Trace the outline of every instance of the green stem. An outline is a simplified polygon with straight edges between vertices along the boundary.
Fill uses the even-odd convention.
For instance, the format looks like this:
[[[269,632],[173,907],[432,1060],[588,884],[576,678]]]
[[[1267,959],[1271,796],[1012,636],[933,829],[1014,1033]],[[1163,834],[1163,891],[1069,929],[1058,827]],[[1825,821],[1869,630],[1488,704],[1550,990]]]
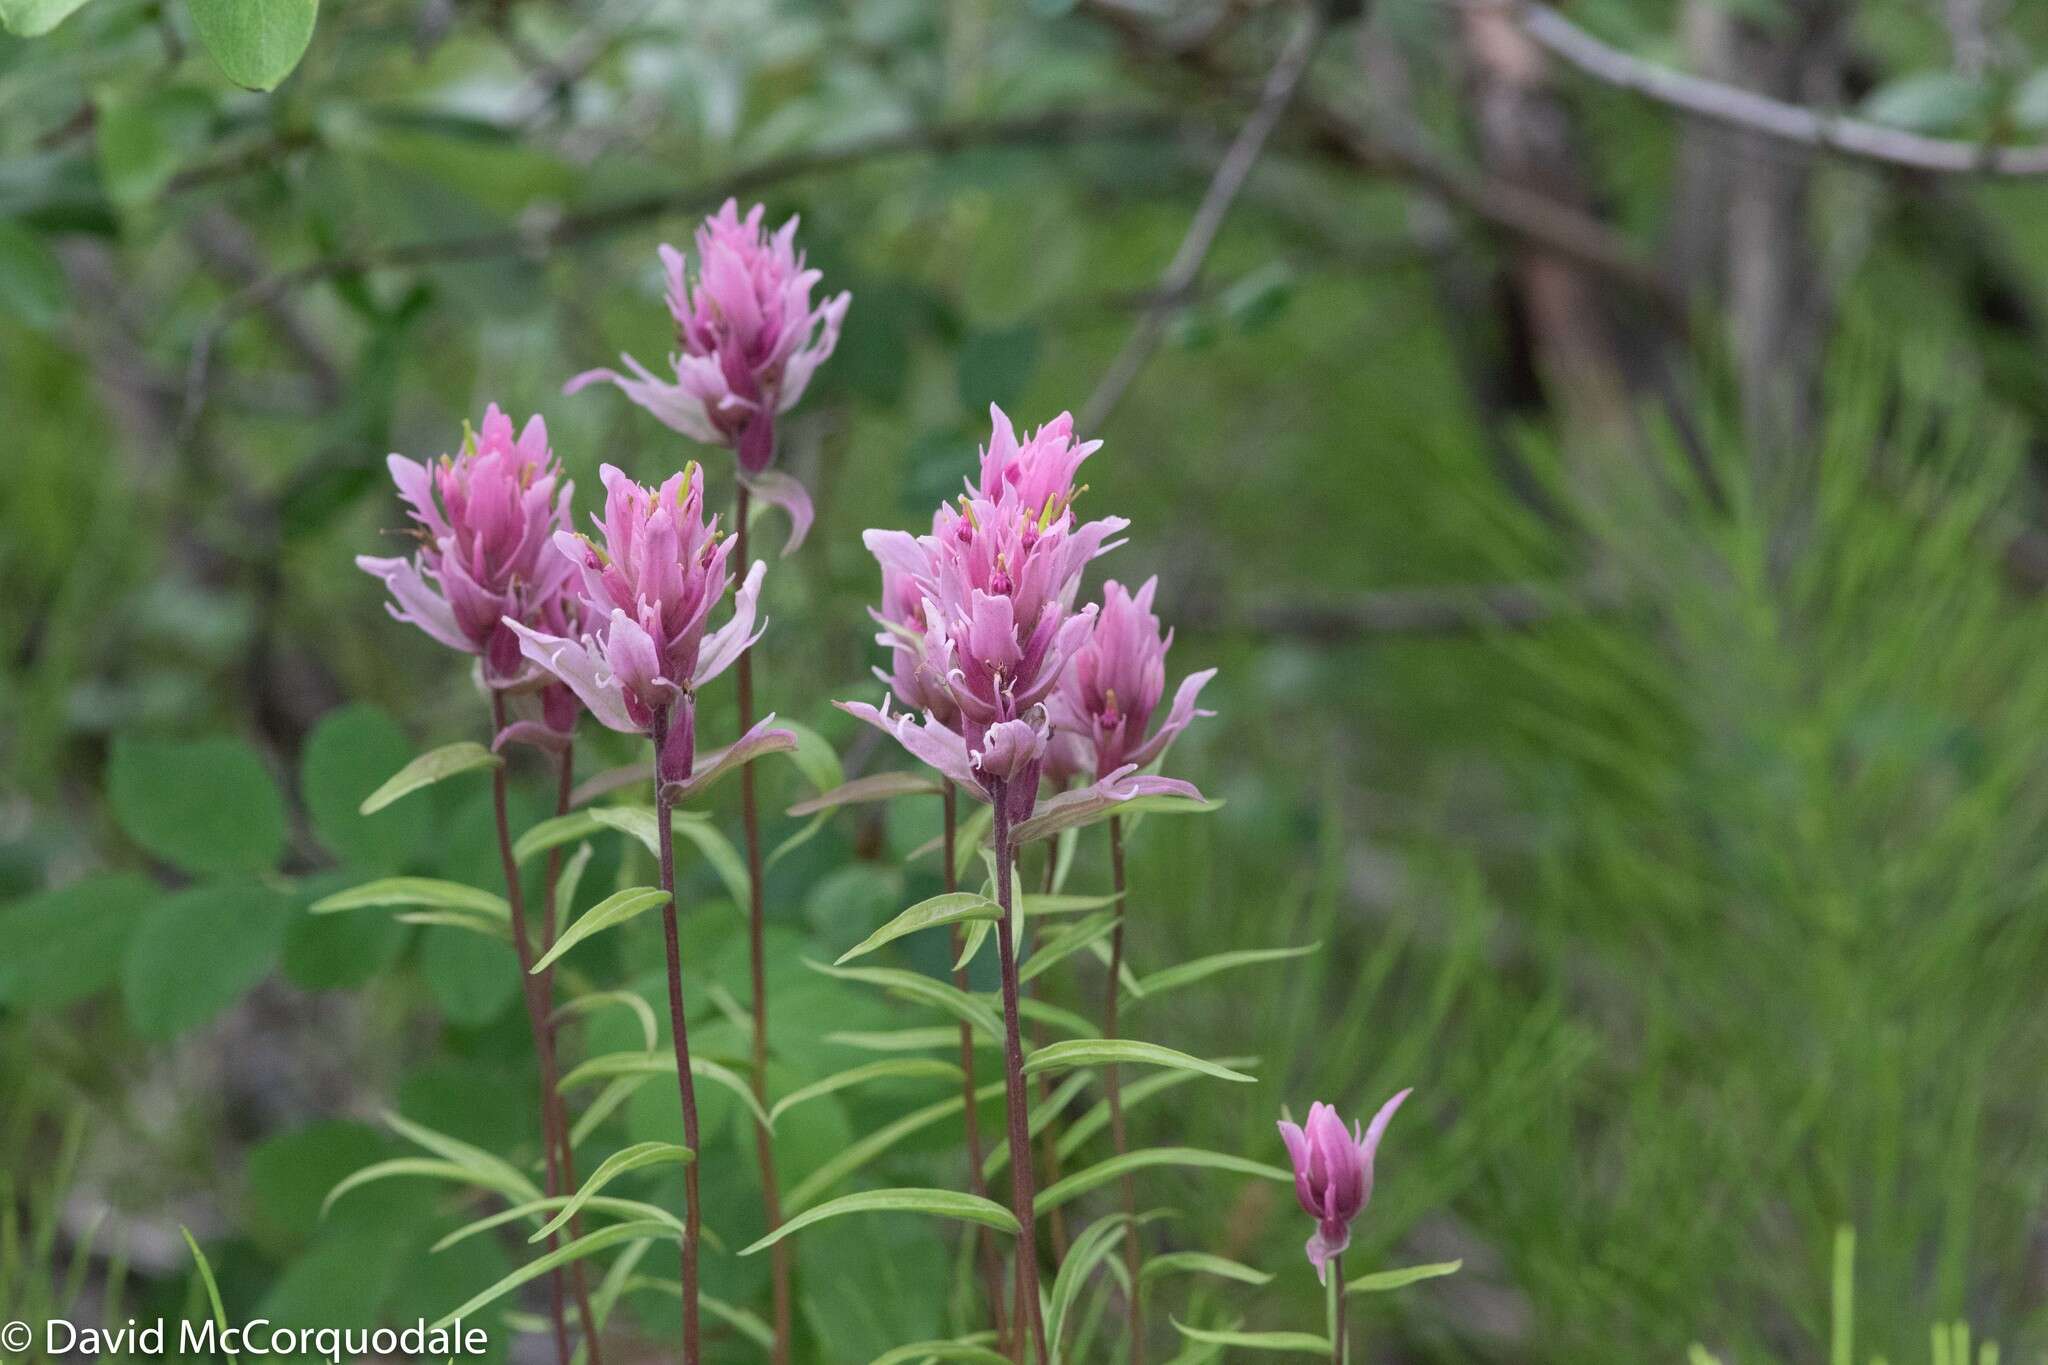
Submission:
[[[1345,1365],[1348,1360],[1346,1297],[1342,1258],[1340,1253],[1331,1258],[1328,1265],[1329,1285],[1328,1293],[1329,1303],[1328,1313],[1333,1365]]]

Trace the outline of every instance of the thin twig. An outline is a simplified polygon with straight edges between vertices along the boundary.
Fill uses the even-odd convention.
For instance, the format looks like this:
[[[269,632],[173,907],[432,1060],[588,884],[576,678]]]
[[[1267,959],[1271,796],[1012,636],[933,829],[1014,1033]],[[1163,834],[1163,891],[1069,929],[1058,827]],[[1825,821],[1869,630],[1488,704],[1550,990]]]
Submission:
[[[1302,80],[1325,31],[1320,5],[1309,5],[1269,74],[1259,100],[1222,160],[1171,262],[1159,280],[1154,303],[1141,314],[1128,339],[1082,410],[1081,431],[1096,432],[1156,350],[1173,306],[1190,290],[1230,210]]]
[[[1927,136],[1806,107],[1649,63],[1611,46],[1583,30],[1548,5],[1529,0],[1508,0],[1525,32],[1549,52],[1591,78],[1695,116],[1781,141],[1884,165],[1921,172],[2021,177],[2048,175],[2048,145],[2008,147]]]
[[[1187,123],[1181,115],[1164,111],[1124,109],[1093,111],[1058,110],[1012,118],[972,120],[909,129],[857,139],[835,147],[771,157],[710,180],[548,218],[532,213],[515,228],[410,242],[319,257],[261,279],[229,295],[195,339],[187,361],[181,432],[194,430],[207,398],[212,362],[225,330],[242,316],[279,296],[329,279],[381,268],[401,268],[506,256],[544,257],[550,250],[596,240],[667,216],[705,211],[723,201],[804,176],[831,173],[898,156],[952,154],[969,149],[1154,138],[1173,134]]]

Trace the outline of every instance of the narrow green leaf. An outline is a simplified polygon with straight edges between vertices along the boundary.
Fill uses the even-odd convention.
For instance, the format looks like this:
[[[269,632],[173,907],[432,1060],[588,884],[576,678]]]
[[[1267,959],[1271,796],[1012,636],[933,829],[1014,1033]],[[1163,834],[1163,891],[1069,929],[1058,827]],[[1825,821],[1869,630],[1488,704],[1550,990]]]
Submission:
[[[787,1195],[785,1209],[800,1209],[846,1176],[866,1165],[908,1136],[963,1111],[965,1106],[963,1096],[955,1095],[913,1112],[858,1140],[816,1169]],[[1005,1092],[1005,1082],[997,1081],[978,1088],[975,1101],[980,1104]]]
[[[312,914],[326,914],[361,908],[392,906],[421,906],[470,912],[499,920],[509,921],[509,907],[503,896],[457,882],[428,878],[403,876],[379,879],[324,898],[308,908]]]
[[[215,1276],[208,1261],[188,1228],[180,1224],[180,1231],[193,1257],[196,1269],[203,1283],[216,1328],[225,1333],[228,1327],[223,1303]],[[237,1352],[228,1352],[229,1361],[238,1361]]]
[[[1147,1259],[1140,1273],[1140,1281],[1147,1282],[1164,1275],[1187,1273],[1204,1274],[1262,1287],[1274,1278],[1271,1274],[1229,1259],[1200,1251],[1184,1251],[1163,1254]]]
[[[417,925],[435,925],[462,929],[509,945],[511,933],[508,921],[461,911],[439,911],[425,910],[403,912],[393,917],[400,923]]]
[[[1462,1259],[1447,1262],[1420,1265],[1369,1274],[1347,1282],[1345,1289],[1346,1294],[1386,1292],[1422,1281],[1454,1274],[1462,1268]]]
[[[386,1179],[416,1177],[490,1189],[512,1198],[525,1198],[531,1188],[520,1182],[497,1181],[474,1169],[451,1161],[427,1157],[391,1158],[371,1165],[350,1174],[332,1188],[322,1202],[323,1217],[339,1199],[354,1189]]]
[[[0,24],[13,34],[23,37],[36,37],[46,33],[84,4],[87,0],[0,0]]]
[[[673,831],[691,842],[710,865],[725,887],[734,905],[744,911],[749,902],[750,880],[744,859],[728,838],[706,819],[676,821]]]
[[[626,922],[652,908],[667,903],[669,894],[658,888],[639,887],[617,892],[578,918],[563,931],[546,953],[533,964],[530,973],[537,974],[546,970],[571,948],[605,930]]]
[[[1019,968],[1018,977],[1020,985],[1034,979],[1061,961],[1113,932],[1118,921],[1114,911],[1099,914],[1066,927],[1064,932],[1037,949]]]
[[[650,1220],[614,1225],[593,1231],[517,1269],[433,1324],[429,1330],[440,1330],[459,1318],[464,1318],[522,1285],[560,1266],[586,1257],[620,1243],[648,1237],[673,1237],[672,1229],[663,1223]]]
[[[888,943],[917,931],[972,921],[994,921],[1001,917],[1002,911],[997,903],[982,896],[964,892],[954,892],[933,897],[910,907],[877,930],[861,943],[840,956],[833,965],[842,965],[851,959],[865,955]]]
[[[1125,1173],[1155,1166],[1173,1166],[1219,1170],[1264,1178],[1284,1183],[1293,1183],[1292,1171],[1241,1157],[1190,1148],[1148,1148],[1110,1158],[1068,1176],[1039,1192],[1033,1208],[1040,1215],[1088,1191],[1119,1178]]]
[[[791,760],[814,789],[822,793],[836,789],[845,783],[844,769],[838,754],[829,741],[812,728],[794,720],[778,717],[775,725],[794,734],[798,741],[795,749],[790,751]]]
[[[852,1193],[816,1206],[796,1215],[740,1252],[741,1256],[754,1254],[806,1227],[831,1218],[858,1213],[913,1213],[979,1223],[1007,1233],[1016,1233],[1020,1226],[1011,1211],[985,1198],[961,1192],[934,1188],[900,1188]]]
[[[266,91],[275,88],[294,69],[310,42],[318,11],[318,0],[185,0],[202,42],[229,79],[247,88]]]
[[[613,1053],[586,1060],[560,1079],[558,1089],[567,1090],[594,1080],[636,1075],[676,1075],[676,1062],[672,1053]],[[772,1130],[774,1124],[746,1080],[728,1067],[712,1059],[692,1055],[691,1070],[693,1077],[719,1085],[740,1099],[762,1126]]]
[[[653,1072],[639,1075],[616,1078],[606,1085],[589,1104],[572,1129],[571,1134],[571,1145],[581,1145],[623,1104],[654,1077]]]
[[[958,1080],[963,1074],[956,1064],[932,1058],[904,1058],[883,1060],[861,1065],[803,1086],[775,1103],[769,1111],[770,1121],[777,1120],[790,1109],[814,1099],[874,1080],[932,1078]]]
[[[942,1048],[957,1048],[959,1039],[957,1028],[950,1026],[935,1026],[876,1031],[837,1031],[823,1035],[821,1041],[873,1051],[889,1052],[920,1051]],[[971,1032],[970,1036],[979,1048],[1001,1048],[1002,1040]]]
[[[538,854],[553,848],[585,838],[608,826],[599,819],[595,810],[584,808],[544,820],[528,828],[514,843],[514,859],[522,864]]]
[[[522,1198],[539,1197],[540,1190],[511,1163],[491,1152],[415,1122],[394,1111],[385,1111],[382,1116],[383,1122],[396,1133],[407,1140],[438,1156],[483,1175],[492,1181],[518,1189]]]
[[[923,1341],[894,1348],[874,1360],[870,1365],[908,1365],[935,1360],[968,1362],[968,1365],[1009,1365],[1011,1358],[991,1349],[987,1343],[994,1340],[994,1333],[980,1333],[971,1338]]]
[[[950,985],[915,972],[897,969],[864,967],[838,967],[807,960],[805,964],[828,976],[875,985],[896,995],[939,1008],[999,1041],[1005,1037],[1003,1024],[990,1008],[974,997]]]
[[[1172,1325],[1185,1336],[1196,1342],[1260,1351],[1302,1353],[1330,1356],[1333,1346],[1328,1338],[1301,1332],[1272,1332],[1252,1333],[1233,1331],[1213,1331],[1190,1327],[1173,1318]]]
[[[558,1195],[526,1201],[495,1212],[461,1226],[444,1236],[430,1248],[430,1253],[438,1253],[474,1236],[513,1222],[536,1218],[569,1204],[571,1197]],[[679,1241],[685,1234],[685,1225],[681,1219],[666,1210],[646,1202],[596,1195],[585,1199],[583,1212],[618,1215],[628,1220],[648,1220],[668,1223]]]
[[[1053,1365],[1059,1365],[1063,1357],[1062,1341],[1065,1320],[1086,1281],[1103,1259],[1129,1231],[1130,1215],[1113,1214],[1095,1221],[1074,1239],[1056,1274],[1044,1319],[1044,1330]]]
[[[994,927],[993,922],[977,921],[970,924],[964,939],[961,952],[953,967],[954,972],[964,971],[973,961],[990,935]]]
[[[884,801],[903,796],[937,795],[943,791],[943,783],[937,779],[913,772],[889,772],[866,776],[839,784],[788,808],[787,814],[793,817],[810,815],[846,805]]]
[[[1159,1093],[1199,1079],[1200,1073],[1172,1070],[1146,1073],[1134,1081],[1126,1081],[1122,1087],[1122,1107],[1127,1114]],[[1110,1120],[1106,1099],[1093,1106],[1079,1118],[1066,1125],[1055,1148],[1063,1163],[1098,1133],[1107,1129]],[[1223,1065],[1235,1068],[1258,1065],[1260,1059],[1253,1056],[1218,1058]]]
[[[1086,1070],[1070,1076],[1030,1110],[1027,1123],[1028,1136],[1035,1141],[1052,1121],[1066,1112],[1079,1096],[1094,1080]],[[1009,1150],[1008,1137],[997,1140],[987,1153],[982,1166],[984,1180],[993,1180],[996,1173],[1007,1163]]]
[[[726,1323],[763,1350],[773,1350],[774,1332],[758,1315],[700,1291],[699,1304],[705,1312]],[[656,1292],[681,1300],[681,1287],[674,1279],[633,1276],[625,1283],[626,1292]]]
[[[591,1014],[606,1008],[624,1008],[633,1014],[640,1024],[645,1048],[650,1053],[655,1052],[659,1039],[658,1022],[652,1007],[642,996],[631,991],[617,990],[590,992],[573,998],[558,1006],[553,1016],[557,1021]]]
[[[556,1215],[530,1236],[529,1242],[539,1242],[570,1221],[581,1208],[611,1181],[629,1172],[657,1164],[685,1164],[695,1159],[691,1149],[678,1144],[655,1142],[641,1142],[620,1150],[608,1157],[584,1180],[576,1193]]]
[[[1237,950],[1199,958],[1154,972],[1140,979],[1138,997],[1147,998],[1237,967],[1298,958],[1316,952],[1320,947],[1319,942],[1287,948]]]
[[[475,741],[461,741],[435,749],[411,761],[362,801],[358,812],[363,815],[371,815],[410,793],[461,773],[483,768],[503,766],[503,759]]]
[[[1116,897],[1111,895],[1045,894],[1026,894],[1020,898],[1021,913],[1026,918],[1053,916],[1098,910],[1114,905]]]

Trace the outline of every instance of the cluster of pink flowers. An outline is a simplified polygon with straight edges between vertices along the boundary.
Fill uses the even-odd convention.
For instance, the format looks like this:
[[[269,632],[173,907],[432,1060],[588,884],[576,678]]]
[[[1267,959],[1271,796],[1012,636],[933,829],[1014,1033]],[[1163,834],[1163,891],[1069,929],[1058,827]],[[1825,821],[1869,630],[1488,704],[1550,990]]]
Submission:
[[[683,254],[665,244],[659,251],[667,282],[667,303],[676,331],[678,349],[667,358],[672,379],[663,379],[630,355],[620,357],[629,374],[602,367],[574,377],[566,387],[571,394],[594,382],[609,382],[667,426],[698,442],[729,445],[736,453],[743,482],[790,513],[794,525],[789,550],[799,545],[813,517],[809,496],[793,479],[769,473],[777,452],[777,418],[801,399],[815,371],[834,352],[851,298],[845,291],[813,306],[810,295],[821,277],[795,248],[796,217],[770,235],[763,227],[764,209],[757,204],[743,219],[730,199],[696,232],[697,272],[692,278]]]
[[[979,474],[956,503],[937,508],[929,535],[874,529],[863,538],[883,569],[880,643],[891,651],[892,667],[881,676],[906,712],[843,701],[842,708],[892,735],[912,754],[984,801],[1002,792],[1011,821],[1030,816],[1047,776],[1059,783],[1084,770],[1095,780],[1084,799],[1098,804],[1157,794],[1199,797],[1189,783],[1136,771],[1159,758],[1172,738],[1194,718],[1194,697],[1213,671],[1188,679],[1160,731],[1144,735],[1164,685],[1165,639],[1149,610],[1150,586],[1136,605],[1117,588],[1104,606],[1076,606],[1084,570],[1093,559],[1117,547],[1127,519],[1113,516],[1082,522],[1075,513],[1076,474],[1100,442],[1077,442],[1066,413],[1020,440],[1008,416],[992,407],[992,438],[981,453]]]
[[[606,506],[596,523],[601,542],[570,531],[571,488],[549,448],[545,423],[536,415],[515,438],[512,421],[493,404],[459,453],[428,466],[394,453],[388,459],[393,478],[418,527],[422,546],[412,557],[357,559],[392,592],[391,612],[447,646],[480,656],[485,686],[503,693],[542,692],[545,726],[520,723],[500,737],[545,741],[572,728],[578,702],[603,725],[629,733],[652,734],[657,716],[673,716],[661,762],[663,780],[682,780],[693,766],[693,691],[725,670],[759,637],[755,622],[764,564],[749,567],[728,623],[711,631],[708,618],[734,581],[727,565],[733,543],[705,513],[702,472],[694,463],[656,488],[640,486],[614,466],[603,466]],[[777,415],[791,408],[834,347],[850,300],[844,292],[814,307],[809,298],[820,277],[794,248],[795,218],[770,236],[757,205],[744,218],[730,200],[696,232],[697,268],[693,278],[680,251],[660,248],[681,351],[670,359],[676,380],[665,384],[628,357],[633,378],[599,369],[570,381],[571,392],[598,378],[610,380],[672,428],[703,442],[733,448],[742,480],[791,511],[799,540],[810,519],[810,502],[793,480],[771,478]],[[740,744],[765,733],[765,719]]]

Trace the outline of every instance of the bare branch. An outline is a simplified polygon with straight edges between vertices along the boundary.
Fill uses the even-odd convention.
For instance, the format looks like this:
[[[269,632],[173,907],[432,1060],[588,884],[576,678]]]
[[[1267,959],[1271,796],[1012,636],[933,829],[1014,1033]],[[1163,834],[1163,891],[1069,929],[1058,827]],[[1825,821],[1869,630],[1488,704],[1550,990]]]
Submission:
[[[1124,346],[1084,406],[1079,426],[1084,433],[1097,431],[1155,351],[1163,335],[1169,313],[1189,293],[1227,215],[1308,68],[1325,31],[1320,4],[1310,4],[1270,72],[1259,101],[1222,160],[1174,256],[1159,281],[1154,302],[1141,314]]]
[[[187,361],[181,434],[192,431],[206,402],[215,351],[228,327],[241,317],[292,291],[332,278],[380,268],[399,268],[504,256],[540,257],[550,250],[594,240],[674,214],[705,211],[729,197],[744,196],[787,181],[904,155],[941,155],[999,146],[1063,145],[1083,141],[1141,139],[1171,135],[1187,123],[1181,116],[1154,110],[1058,111],[1012,118],[977,120],[915,128],[858,139],[835,147],[772,157],[712,180],[542,220],[537,214],[511,229],[419,241],[321,257],[256,281],[228,296],[195,339]]]
[[[1861,120],[1818,111],[1746,90],[1651,64],[1604,43],[1572,23],[1550,6],[1531,0],[1487,0],[1511,5],[1523,29],[1549,52],[1595,80],[1637,94],[1699,118],[1786,142],[1892,167],[1934,173],[2026,177],[2048,175],[2048,146],[2008,147],[1929,137]]]

